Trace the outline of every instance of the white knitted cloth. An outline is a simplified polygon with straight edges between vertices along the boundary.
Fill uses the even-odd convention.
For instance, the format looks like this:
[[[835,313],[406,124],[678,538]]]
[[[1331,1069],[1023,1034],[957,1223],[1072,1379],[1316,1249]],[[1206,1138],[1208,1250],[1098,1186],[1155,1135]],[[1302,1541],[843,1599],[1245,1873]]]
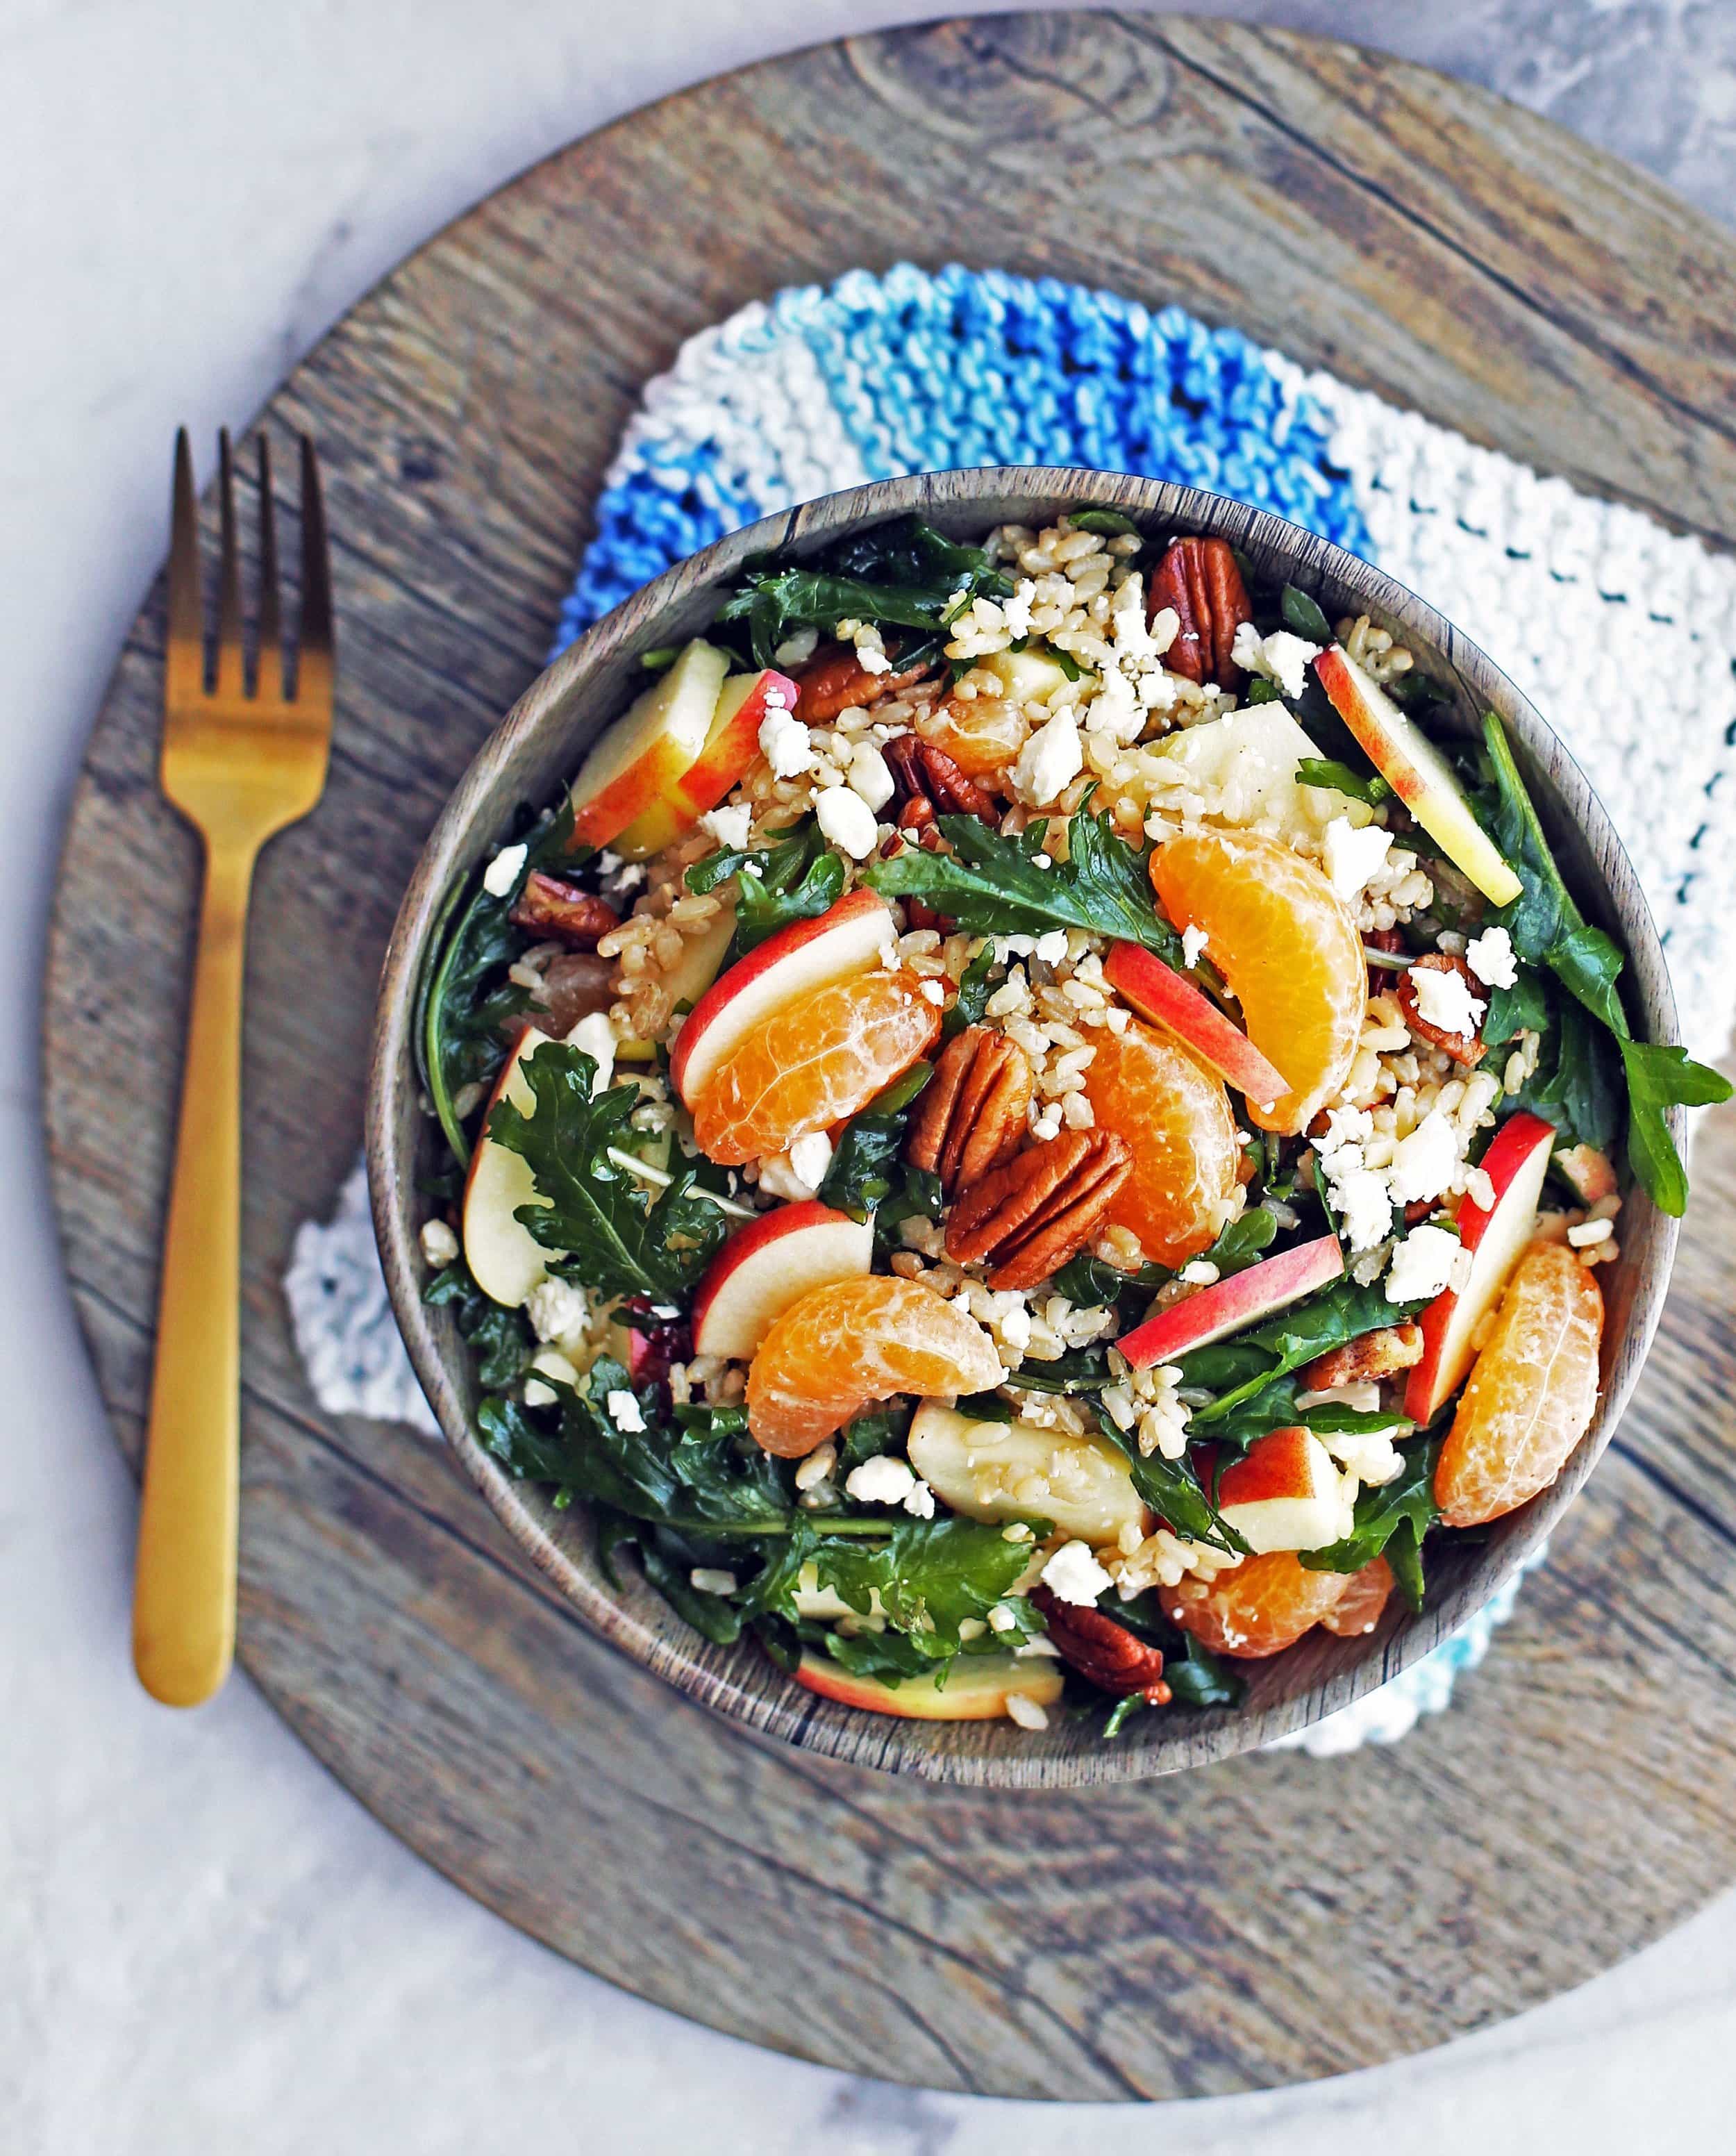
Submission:
[[[880,280],[854,271],[833,287],[785,293],[689,340],[669,374],[648,385],[598,506],[598,531],[562,624],[562,644],[633,586],[721,531],[807,497],[898,471],[997,461],[1039,461],[1141,470],[1245,495],[1364,550],[1472,635],[1557,728],[1611,810],[1660,923],[1691,1051],[1715,1060],[1730,1037],[1736,952],[1736,562],[1402,410],[1171,310],[1155,316],[1113,295],[953,270],[932,277],[903,266]],[[393,1419],[438,1435],[390,1317],[358,1168],[346,1183],[331,1219],[302,1228],[284,1286],[310,1384],[326,1411]],[[1477,1661],[1513,1604],[1511,1589],[1433,1655],[1365,1701],[1292,1739],[1318,1756],[1396,1738],[1449,1701],[1454,1674]],[[1095,400],[1070,385],[1098,368]]]

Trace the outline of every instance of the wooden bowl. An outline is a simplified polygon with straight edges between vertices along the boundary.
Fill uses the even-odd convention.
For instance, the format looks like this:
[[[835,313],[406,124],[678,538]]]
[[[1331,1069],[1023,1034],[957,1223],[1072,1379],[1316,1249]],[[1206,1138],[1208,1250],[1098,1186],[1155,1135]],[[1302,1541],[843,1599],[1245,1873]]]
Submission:
[[[1262,575],[1317,593],[1329,618],[1363,612],[1402,639],[1457,695],[1441,723],[1471,732],[1486,707],[1500,713],[1565,877],[1585,913],[1626,949],[1627,1007],[1639,1037],[1676,1040],[1676,1010],[1658,938],[1632,866],[1588,782],[1534,708],[1461,631],[1379,569],[1273,516],[1195,489],[1074,470],[992,468],[888,480],[837,494],[735,532],[656,579],[601,622],[532,684],[470,766],[426,844],[399,911],[385,960],[371,1071],[366,1146],[376,1226],[392,1301],[417,1373],[451,1445],[510,1534],[601,1634],[695,1698],[755,1729],[860,1765],[1006,1789],[1142,1779],[1257,1748],[1345,1706],[1417,1661],[1487,1602],[1542,1542],[1595,1466],[1630,1394],[1658,1322],[1677,1228],[1636,1188],[1621,1214],[1621,1260],[1600,1274],[1608,1306],[1601,1404],[1594,1424],[1554,1486],[1487,1532],[1431,1552],[1429,1606],[1419,1618],[1391,1607],[1374,1635],[1342,1641],[1318,1629],[1281,1657],[1239,1665],[1248,1686],[1239,1712],[1170,1709],[1136,1717],[1112,1743],[1098,1736],[1102,1717],[1061,1717],[1036,1733],[1008,1722],[923,1722],[848,1710],[796,1686],[750,1640],[721,1649],[694,1633],[635,1573],[617,1592],[600,1572],[582,1507],[560,1513],[540,1489],[512,1480],[477,1441],[471,1422],[478,1389],[466,1349],[447,1312],[424,1307],[417,1234],[428,1209],[417,1176],[432,1164],[438,1131],[420,1111],[411,1030],[416,988],[442,897],[500,844],[518,806],[555,798],[602,726],[619,712],[638,683],[638,654],[700,634],[748,557],[776,549],[806,552],[853,526],[915,510],[950,536],[972,538],[1002,521],[1038,526],[1087,504],[1119,507],[1153,536],[1181,531],[1226,536]]]

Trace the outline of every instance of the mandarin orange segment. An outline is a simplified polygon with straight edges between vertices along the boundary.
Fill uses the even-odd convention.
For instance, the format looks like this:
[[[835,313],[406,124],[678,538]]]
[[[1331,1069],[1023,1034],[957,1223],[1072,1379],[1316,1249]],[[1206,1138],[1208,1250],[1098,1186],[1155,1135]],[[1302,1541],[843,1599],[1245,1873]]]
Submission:
[[[1529,1246],[1509,1280],[1489,1336],[1477,1358],[1436,1467],[1435,1495],[1446,1525],[1461,1527],[1485,1523],[1514,1510],[1554,1481],[1590,1423],[1597,1402],[1603,1301],[1596,1279],[1565,1245],[1538,1242]]]
[[[1250,1557],[1209,1583],[1192,1577],[1157,1591],[1165,1614],[1213,1651],[1242,1658],[1261,1658],[1287,1649],[1334,1609],[1348,1589],[1352,1575],[1303,1568],[1294,1553],[1279,1552]]]
[[[1259,1127],[1288,1136],[1300,1131],[1343,1086],[1356,1055],[1366,1005],[1366,966],[1357,928],[1343,902],[1319,867],[1279,840],[1254,834],[1200,829],[1163,843],[1152,854],[1150,874],[1161,904],[1175,927],[1206,931],[1206,952],[1237,998],[1247,1036],[1285,1077],[1293,1090],[1267,1109],[1249,1099],[1247,1111]]]
[[[921,994],[922,982],[912,973],[882,973],[854,975],[822,985],[778,1009],[719,1063],[691,1105],[696,1142],[711,1161],[727,1167],[785,1151],[796,1137],[848,1119],[924,1055],[940,1034],[942,1011]]]
[[[1375,1630],[1396,1580],[1385,1558],[1380,1556],[1348,1576],[1344,1590],[1337,1603],[1319,1620],[1326,1630],[1341,1637],[1364,1637]]]
[[[1224,1083],[1184,1048],[1134,1020],[1119,1036],[1104,1030],[1093,1034],[1095,1054],[1083,1076],[1097,1127],[1124,1137],[1133,1152],[1133,1168],[1105,1214],[1107,1224],[1126,1227],[1137,1235],[1150,1258],[1174,1267],[1208,1247],[1221,1227],[1223,1204],[1235,1191],[1240,1154],[1235,1122]]]
[[[924,739],[950,755],[968,777],[979,780],[1015,762],[1031,728],[1017,703],[996,697],[981,696],[973,701],[945,700],[919,728]]]
[[[924,1284],[894,1276],[853,1277],[812,1290],[775,1321],[751,1361],[746,1389],[750,1433],[764,1450],[784,1457],[803,1457],[876,1401],[898,1394],[948,1398],[986,1390],[1001,1382],[1001,1362],[988,1332],[961,1308]]]

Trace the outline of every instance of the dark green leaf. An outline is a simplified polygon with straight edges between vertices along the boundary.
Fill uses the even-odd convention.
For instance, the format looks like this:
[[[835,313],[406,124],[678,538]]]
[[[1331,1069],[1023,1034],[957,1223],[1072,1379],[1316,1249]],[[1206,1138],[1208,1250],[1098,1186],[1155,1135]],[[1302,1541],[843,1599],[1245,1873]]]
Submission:
[[[1046,1360],[1027,1359],[1007,1381],[1017,1389],[1045,1393],[1072,1394],[1099,1391],[1110,1379],[1105,1346],[1093,1346],[1071,1350],[1055,1358]]]
[[[1151,1294],[1171,1276],[1168,1269],[1148,1261],[1132,1272],[1124,1270],[1087,1253],[1069,1260],[1053,1277],[1054,1288],[1077,1307],[1099,1307],[1118,1304],[1121,1297],[1130,1293]]]
[[[1281,594],[1280,608],[1285,626],[1296,634],[1320,647],[1329,647],[1334,640],[1331,626],[1318,602],[1310,595],[1293,584],[1285,583]]]
[[[1158,1453],[1143,1455],[1127,1433],[1121,1431],[1106,1411],[1099,1409],[1098,1420],[1103,1435],[1127,1456],[1132,1481],[1141,1497],[1180,1536],[1232,1553],[1245,1552],[1247,1545],[1238,1533],[1230,1527],[1202,1486],[1190,1455],[1170,1461]]]
[[[436,1274],[425,1289],[423,1301],[430,1306],[451,1307],[460,1332],[477,1358],[478,1375],[484,1388],[497,1392],[515,1384],[534,1353],[535,1342],[523,1311],[495,1303],[479,1287],[462,1256]]]
[[[1244,700],[1247,706],[1257,706],[1273,701],[1283,701],[1283,693],[1278,684],[1270,679],[1257,675],[1250,680]]]
[[[1068,512],[1068,520],[1073,528],[1105,536],[1137,535],[1139,528],[1131,518],[1119,511],[1104,507],[1088,507]]]
[[[1353,1533],[1346,1538],[1326,1548],[1301,1553],[1300,1563],[1308,1569],[1354,1573],[1384,1553],[1401,1524],[1408,1526],[1418,1544],[1440,1515],[1432,1488],[1442,1441],[1436,1438],[1417,1444],[1406,1451],[1404,1469],[1395,1479],[1384,1486],[1364,1490],[1355,1502]]]
[[[948,1657],[960,1649],[959,1625],[966,1619],[986,1620],[989,1610],[1006,1594],[1029,1563],[1031,1544],[1007,1542],[1001,1526],[950,1516],[928,1521],[904,1520],[883,1542],[822,1537],[814,1557],[819,1583],[835,1590],[853,1609],[867,1616],[876,1598],[888,1625],[910,1636],[919,1653],[927,1660]]]
[[[1297,764],[1297,778],[1301,783],[1332,789],[1374,807],[1390,797],[1393,788],[1378,773],[1363,776],[1345,762],[1329,758],[1303,758]]]
[[[1416,1315],[1422,1305],[1388,1302],[1380,1282],[1362,1286],[1346,1277],[1259,1325],[1232,1338],[1192,1350],[1180,1358],[1184,1387],[1206,1389],[1218,1396],[1192,1412],[1190,1426],[1201,1430],[1222,1420],[1278,1378],[1314,1359],[1317,1356],[1381,1327],[1400,1323]]]
[[[986,1004],[992,991],[990,978],[995,958],[993,942],[986,940],[967,966],[959,984],[955,998],[943,1017],[943,1035],[948,1038],[981,1021]]]
[[[1385,1553],[1399,1592],[1413,1614],[1421,1613],[1424,1606],[1425,1591],[1421,1533],[1408,1517],[1400,1522],[1387,1544]]]
[[[919,1210],[929,1218],[939,1217],[940,1188],[909,1180],[920,1172],[908,1170],[902,1157],[911,1105],[932,1075],[932,1066],[924,1061],[919,1063],[849,1122],[817,1193],[821,1200],[861,1221],[898,1192],[904,1202],[896,1216],[901,1219]]]

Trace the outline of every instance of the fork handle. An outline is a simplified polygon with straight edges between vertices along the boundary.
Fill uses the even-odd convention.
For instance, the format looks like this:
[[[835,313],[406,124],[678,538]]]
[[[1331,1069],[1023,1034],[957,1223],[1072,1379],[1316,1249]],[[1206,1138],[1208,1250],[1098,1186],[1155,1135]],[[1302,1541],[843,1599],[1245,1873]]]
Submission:
[[[232,1664],[235,1630],[238,1456],[240,1116],[242,997],[249,891],[257,845],[207,845],[174,1169],[161,1273],[156,1341],[132,1605],[134,1666],[146,1691],[167,1705],[193,1706],[210,1697],[222,1685]]]

